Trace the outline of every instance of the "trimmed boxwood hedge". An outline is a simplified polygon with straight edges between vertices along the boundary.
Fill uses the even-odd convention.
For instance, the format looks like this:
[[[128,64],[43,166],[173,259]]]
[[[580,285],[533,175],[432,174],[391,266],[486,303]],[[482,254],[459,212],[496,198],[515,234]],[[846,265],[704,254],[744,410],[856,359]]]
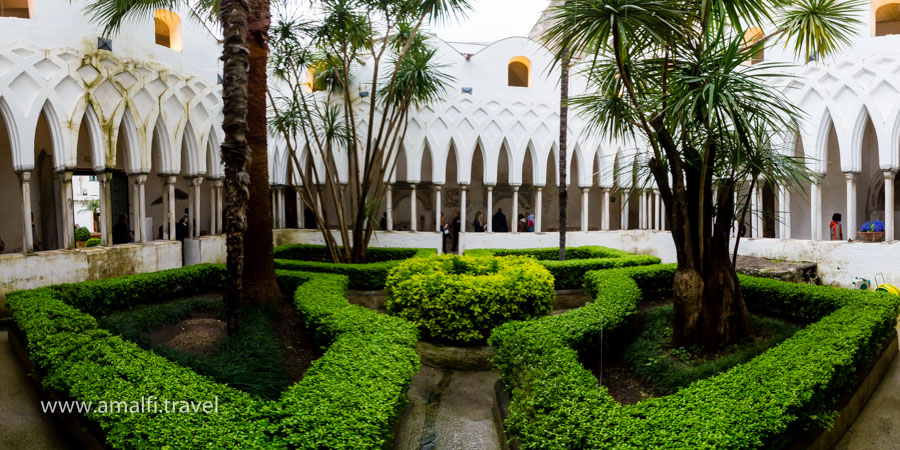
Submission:
[[[476,249],[466,250],[463,254],[474,256],[488,255],[501,256],[526,256],[535,258],[550,271],[554,277],[556,290],[581,288],[585,274],[590,271],[626,267],[658,264],[662,261],[656,257],[648,255],[636,255],[620,250],[596,246],[566,248],[566,261],[558,261],[559,248],[507,249]]]
[[[402,262],[390,272],[385,288],[387,299],[385,306],[390,313],[415,323],[426,337],[437,341],[468,344],[484,342],[494,327],[509,320],[522,320],[549,314],[555,299],[552,276],[545,268],[530,258],[510,257],[442,255],[429,258],[415,258]]]
[[[645,400],[635,405],[620,405],[578,360],[577,348],[596,343],[603,331],[613,331],[635,312],[644,290],[654,290],[671,285],[675,266],[648,266],[590,272],[584,285],[596,301],[571,312],[527,322],[511,322],[496,328],[489,342],[499,350],[495,361],[511,398],[507,429],[525,448],[778,448],[790,445],[797,432],[815,425],[827,425],[833,416],[830,410],[838,396],[894,333],[900,299],[885,294],[788,283],[740,276],[742,290],[750,310],[770,310],[786,317],[800,317],[818,321],[749,362],[679,390],[673,395]],[[785,305],[777,307],[779,297],[785,298]]]
[[[294,292],[293,301],[328,351],[309,368],[302,381],[287,389],[278,401],[267,401],[214,382],[98,327],[95,319],[85,311],[103,313],[147,302],[157,302],[169,297],[194,294],[204,286],[219,286],[226,272],[222,266],[202,265],[144,275],[13,292],[7,296],[17,326],[26,336],[28,351],[46,386],[75,401],[138,401],[154,394],[159,400],[198,401],[218,399],[219,410],[214,414],[166,414],[160,411],[137,414],[84,414],[88,421],[105,433],[106,444],[114,448],[384,448],[406,397],[406,390],[420,363],[414,351],[418,333],[411,323],[348,304],[344,297],[348,280],[344,276],[280,271],[277,276],[281,287]]]
[[[338,264],[330,262],[328,251],[325,246],[300,244],[275,247],[275,264],[277,269],[296,271],[342,274],[349,278],[349,288],[360,290],[378,290],[383,289],[389,272],[403,260],[436,255],[437,249],[394,248],[368,248],[367,253],[369,262],[365,264]]]

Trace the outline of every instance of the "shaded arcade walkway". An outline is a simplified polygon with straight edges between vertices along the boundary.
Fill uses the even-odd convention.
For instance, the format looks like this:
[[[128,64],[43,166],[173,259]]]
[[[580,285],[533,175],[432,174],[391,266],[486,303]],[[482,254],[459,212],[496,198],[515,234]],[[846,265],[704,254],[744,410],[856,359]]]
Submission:
[[[39,400],[26,374],[13,353],[8,340],[8,332],[3,329],[0,333],[0,449],[69,449],[62,432],[52,418],[43,414],[40,408]]]

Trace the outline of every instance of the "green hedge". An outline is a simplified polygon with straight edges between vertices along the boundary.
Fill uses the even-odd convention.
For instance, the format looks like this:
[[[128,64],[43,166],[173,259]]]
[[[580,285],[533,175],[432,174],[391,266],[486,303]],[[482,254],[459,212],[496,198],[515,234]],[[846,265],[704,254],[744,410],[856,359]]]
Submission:
[[[327,247],[323,245],[297,244],[276,246],[274,250],[274,257],[277,259],[283,259],[309,261],[331,262],[330,254]],[[430,256],[437,254],[437,249],[415,248],[379,248],[371,247],[367,249],[367,263],[373,263],[400,260],[416,257]]]
[[[98,246],[101,244],[101,240],[98,238],[91,238],[89,239],[88,239],[85,246],[88,247],[93,247]]]
[[[522,320],[549,314],[555,299],[552,275],[533,259],[518,257],[481,257],[445,255],[428,258],[416,258],[405,261],[391,271],[385,287],[387,296],[386,307],[390,313],[415,323],[427,338],[453,343],[482,343],[495,326],[510,320]]]
[[[838,396],[892,335],[900,307],[900,299],[882,294],[802,285],[741,277],[743,291],[751,311],[772,305],[782,293],[810,319],[819,320],[751,361],[667,395],[628,406],[616,402],[579,361],[576,349],[602,339],[603,331],[613,331],[635,312],[644,290],[670,286],[675,266],[649,266],[593,272],[587,276],[586,288],[596,301],[566,314],[525,322],[512,322],[496,328],[489,341],[498,351],[495,361],[511,398],[507,429],[526,448],[761,448],[787,447],[799,431],[818,424],[826,424],[833,414],[829,411]]]
[[[323,246],[297,244],[276,247],[275,254],[275,265],[277,269],[293,271],[299,271],[340,274],[349,277],[349,288],[359,290],[378,290],[383,289],[389,272],[403,260],[410,258],[430,257],[437,254],[436,249],[388,248],[368,248],[369,262],[365,264],[338,264],[329,262],[327,249]]]
[[[474,249],[465,251],[464,255],[479,256],[493,255],[498,256],[526,256],[535,258],[550,271],[554,277],[556,290],[582,288],[585,274],[591,271],[607,269],[658,264],[662,261],[657,257],[646,255],[634,255],[624,251],[598,246],[584,246],[580,247],[567,248],[566,253],[567,261],[558,261],[559,248],[509,249]]]
[[[90,231],[85,227],[77,227],[74,233],[76,242],[85,242],[89,240],[91,235]]]
[[[217,383],[96,327],[97,321],[77,307],[103,312],[136,305],[143,294],[152,302],[197,291],[184,283],[189,280],[208,287],[221,283],[224,270],[221,266],[194,266],[165,272],[127,277],[129,283],[114,279],[91,283],[89,288],[77,284],[8,293],[8,299],[17,325],[26,335],[28,351],[46,385],[70,399],[85,401],[138,401],[150,395],[169,400],[200,401],[218,399],[218,414],[166,414],[160,411],[141,414],[85,414],[106,436],[106,444],[114,448],[384,448],[391,432],[391,427],[406,399],[406,389],[420,365],[414,349],[418,337],[414,326],[404,320],[381,315],[349,304],[344,298],[347,282],[346,277],[311,273],[278,272],[279,285],[295,292],[293,300],[328,350],[307,371],[302,381],[287,389],[278,401],[267,401]],[[151,287],[179,289],[154,293]],[[133,292],[127,292],[127,283],[135,287]],[[120,301],[113,293],[126,296]]]

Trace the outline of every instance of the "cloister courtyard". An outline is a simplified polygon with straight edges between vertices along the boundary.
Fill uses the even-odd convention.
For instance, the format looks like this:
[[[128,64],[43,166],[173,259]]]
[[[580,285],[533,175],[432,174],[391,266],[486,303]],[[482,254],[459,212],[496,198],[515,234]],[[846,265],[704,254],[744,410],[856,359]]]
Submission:
[[[894,1],[705,2],[680,0],[349,0],[216,2],[0,0],[0,370],[0,449],[486,449],[702,448],[885,449],[900,448],[900,257],[896,175],[900,168],[900,4]]]

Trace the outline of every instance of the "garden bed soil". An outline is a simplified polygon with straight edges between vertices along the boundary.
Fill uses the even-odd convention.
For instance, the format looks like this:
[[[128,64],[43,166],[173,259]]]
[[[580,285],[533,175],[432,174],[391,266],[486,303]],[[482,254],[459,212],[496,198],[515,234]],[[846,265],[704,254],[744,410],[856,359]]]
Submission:
[[[290,380],[294,382],[300,381],[312,363],[324,353],[315,341],[313,335],[306,330],[305,324],[296,307],[292,303],[284,302],[278,305],[279,310],[273,320],[273,332],[280,345],[285,356],[285,369]]]
[[[281,302],[276,306],[277,310],[272,316],[272,331],[279,344],[285,359],[285,369],[291,382],[299,382],[312,363],[324,353],[316,343],[313,336],[306,330],[304,321],[294,305],[289,302]],[[184,320],[152,331],[146,334],[154,345],[164,345],[191,354],[201,356],[213,356],[218,343],[227,337],[227,324],[216,312],[197,312]],[[204,294],[204,295],[188,297],[218,300],[222,299],[222,294]]]

